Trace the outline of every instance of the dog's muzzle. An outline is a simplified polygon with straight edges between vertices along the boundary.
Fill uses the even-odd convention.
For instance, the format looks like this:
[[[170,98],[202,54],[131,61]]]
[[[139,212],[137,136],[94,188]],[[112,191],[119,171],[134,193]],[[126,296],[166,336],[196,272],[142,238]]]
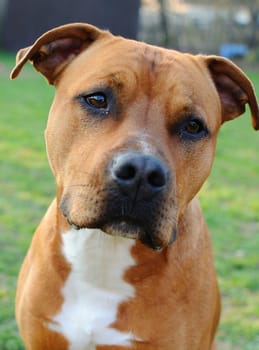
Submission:
[[[98,228],[111,235],[124,237],[141,240],[146,245],[154,249],[161,249],[174,241],[176,237],[176,228],[177,206],[175,202],[175,198],[174,187],[172,183],[172,175],[164,161],[153,155],[137,151],[127,151],[114,154],[107,162],[101,173],[102,185],[101,190],[97,187],[93,185],[95,176],[94,172],[91,176],[92,185],[86,185],[82,187],[78,195],[71,191],[63,197],[61,204],[61,209],[68,222],[78,229],[83,228]],[[94,207],[93,202],[97,204]]]
[[[108,179],[109,195],[107,199],[107,206],[105,210],[107,220],[103,222],[102,229],[106,232],[115,235],[119,235],[139,239],[145,244],[155,249],[160,249],[163,244],[159,239],[159,235],[156,234],[161,212],[160,208],[163,206],[163,200],[166,194],[170,177],[168,169],[165,165],[159,158],[139,152],[132,151],[116,154],[107,167]]]

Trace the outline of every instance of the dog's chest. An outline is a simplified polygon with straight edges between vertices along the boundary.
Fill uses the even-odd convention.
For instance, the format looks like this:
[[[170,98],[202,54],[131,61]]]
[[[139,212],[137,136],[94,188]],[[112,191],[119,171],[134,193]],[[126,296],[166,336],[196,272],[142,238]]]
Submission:
[[[72,230],[63,234],[63,253],[65,257],[71,265],[71,271],[62,291],[64,301],[61,310],[53,319],[49,327],[65,336],[70,345],[69,350],[91,350],[95,349],[96,345],[122,345],[129,346],[134,337],[132,334],[121,332],[109,326],[116,320],[117,309],[120,303],[134,296],[134,288],[123,280],[123,275],[128,267],[134,265],[134,261],[130,253],[131,248],[134,242],[130,240],[119,237],[111,237],[98,230]]]

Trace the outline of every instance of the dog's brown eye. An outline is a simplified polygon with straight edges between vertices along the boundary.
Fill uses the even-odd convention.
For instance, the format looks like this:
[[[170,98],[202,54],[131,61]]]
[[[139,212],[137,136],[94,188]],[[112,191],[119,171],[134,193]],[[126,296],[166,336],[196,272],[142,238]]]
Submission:
[[[178,131],[180,136],[182,140],[187,141],[195,141],[201,139],[205,137],[209,134],[209,132],[202,119],[198,118],[189,118],[181,123],[179,131]]]
[[[185,126],[185,132],[186,132],[193,135],[198,134],[202,131],[204,130],[203,127],[203,126],[200,121],[196,120],[190,120],[190,122],[189,120]]]
[[[97,94],[90,95],[85,97],[86,102],[92,107],[96,109],[106,109],[108,106],[107,100],[105,95],[101,93],[95,93]]]

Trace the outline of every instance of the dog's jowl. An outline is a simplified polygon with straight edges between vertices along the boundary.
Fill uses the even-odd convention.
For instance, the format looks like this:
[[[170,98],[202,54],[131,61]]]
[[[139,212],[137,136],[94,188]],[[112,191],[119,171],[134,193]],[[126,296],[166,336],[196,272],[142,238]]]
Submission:
[[[49,162],[57,182],[57,194],[35,234],[19,275],[16,303],[16,314],[22,339],[27,350],[210,350],[215,349],[214,339],[220,313],[220,302],[210,239],[196,195],[209,174],[213,161],[219,128],[225,122],[236,118],[244,112],[246,104],[250,107],[253,127],[259,130],[259,111],[252,85],[244,73],[229,60],[216,56],[192,55],[164,49],[115,36],[90,25],[77,23],[56,28],[42,35],[33,45],[18,52],[16,65],[10,77],[15,78],[28,59],[56,88],[56,93],[50,112],[46,130],[46,143]]]

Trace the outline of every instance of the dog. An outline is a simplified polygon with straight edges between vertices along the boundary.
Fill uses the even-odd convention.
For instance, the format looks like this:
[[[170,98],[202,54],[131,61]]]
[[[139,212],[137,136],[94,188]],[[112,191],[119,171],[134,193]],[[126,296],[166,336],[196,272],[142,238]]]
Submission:
[[[56,196],[36,231],[19,275],[16,300],[16,317],[26,350],[210,350],[215,349],[215,335],[220,315],[220,299],[210,238],[196,195],[210,172],[215,152],[217,134],[222,124],[241,115],[249,104],[254,129],[259,130],[259,111],[253,87],[246,75],[233,63],[227,59],[212,55],[193,55],[157,47],[116,36],[88,24],[74,23],[52,29],[40,37],[33,45],[18,52],[16,65],[11,74],[12,79],[16,77],[28,59],[57,89],[50,112],[45,135],[48,159],[57,183]]]

